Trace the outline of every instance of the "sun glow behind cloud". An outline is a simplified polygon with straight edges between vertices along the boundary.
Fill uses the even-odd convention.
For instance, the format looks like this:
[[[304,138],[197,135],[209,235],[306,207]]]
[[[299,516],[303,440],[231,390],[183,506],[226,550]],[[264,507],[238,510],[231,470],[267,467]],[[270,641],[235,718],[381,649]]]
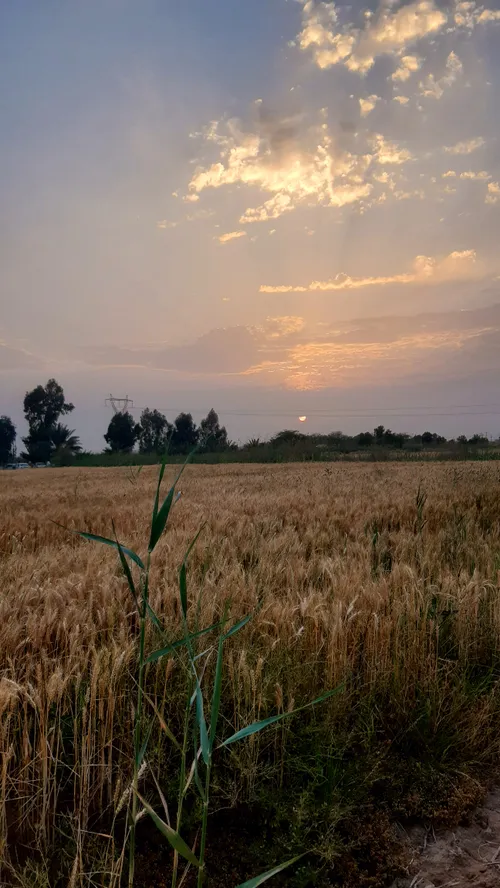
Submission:
[[[421,183],[409,185],[410,178],[401,172],[386,191],[374,191],[374,183],[381,181],[379,167],[401,167],[413,161],[421,163],[432,156],[432,151],[420,157],[406,145],[382,129],[372,130],[369,121],[375,110],[384,106],[385,97],[363,90],[356,100],[359,110],[358,123],[341,122],[339,131],[328,107],[272,114],[263,99],[256,100],[250,117],[215,120],[192,136],[218,156],[210,163],[199,162],[190,180],[186,199],[195,199],[213,190],[243,188],[260,191],[266,198],[256,205],[247,206],[235,219],[241,226],[276,220],[302,207],[330,208],[340,210],[353,207],[362,213],[381,203],[427,197]],[[334,4],[302,0],[303,26],[295,44],[299,52],[310,54],[320,70],[342,65],[365,80],[379,59],[394,59],[394,68],[386,80],[396,89],[402,83],[410,95],[392,95],[393,107],[407,105],[427,100],[440,100],[454,89],[464,74],[464,64],[457,52],[449,47],[449,34],[475,31],[477,27],[496,23],[499,17],[472,2],[455,2],[451,9],[439,8],[432,0],[418,0],[402,5],[381,3],[375,14],[366,15],[361,25],[347,19],[348,9]],[[448,154],[465,155],[476,152],[487,144],[484,136],[476,134],[438,148]],[[448,49],[441,62],[430,71],[427,57],[432,43],[447,38]],[[381,119],[387,121],[389,115],[385,111]],[[449,188],[441,194],[456,193]]]

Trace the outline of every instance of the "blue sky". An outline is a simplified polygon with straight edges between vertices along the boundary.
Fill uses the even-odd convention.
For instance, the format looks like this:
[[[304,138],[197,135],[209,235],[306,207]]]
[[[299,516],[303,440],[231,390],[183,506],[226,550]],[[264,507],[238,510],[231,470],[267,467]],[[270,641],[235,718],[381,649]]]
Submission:
[[[433,424],[453,434],[473,426],[498,435],[496,412],[456,410],[453,418],[442,415],[468,386],[467,406],[494,404],[500,359],[500,263],[497,257],[500,211],[500,8],[497,0],[427,0],[321,3],[310,0],[187,0],[181,4],[155,0],[81,0],[38,3],[21,1],[0,9],[0,233],[0,410],[20,419],[19,405],[27,387],[55,374],[78,406],[73,417],[87,446],[99,447],[106,417],[101,406],[110,389],[125,390],[142,406],[183,406],[201,414],[214,404],[236,438],[257,427],[263,435],[308,413],[310,427],[358,429],[360,423],[339,405],[380,406],[380,420],[402,401],[407,415],[417,404],[440,415]],[[284,403],[291,421],[279,422],[275,412]],[[401,413],[400,428],[422,423]],[[318,417],[325,403],[332,416]]]

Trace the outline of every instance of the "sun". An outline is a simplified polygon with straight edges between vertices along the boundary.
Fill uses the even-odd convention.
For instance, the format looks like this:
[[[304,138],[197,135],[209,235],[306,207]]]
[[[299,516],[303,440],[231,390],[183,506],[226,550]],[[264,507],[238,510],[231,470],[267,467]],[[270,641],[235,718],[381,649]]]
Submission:
[[[307,418],[307,416],[303,415],[305,416],[299,416],[298,418],[301,423],[305,422]]]

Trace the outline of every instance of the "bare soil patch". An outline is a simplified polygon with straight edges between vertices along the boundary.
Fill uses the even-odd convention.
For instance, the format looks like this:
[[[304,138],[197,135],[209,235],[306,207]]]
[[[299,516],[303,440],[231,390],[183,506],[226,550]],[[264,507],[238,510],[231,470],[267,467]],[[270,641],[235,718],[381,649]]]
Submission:
[[[420,827],[413,828],[408,836],[412,857],[409,877],[395,880],[391,888],[461,888],[461,886],[474,886],[474,888],[497,888],[500,884],[500,787],[497,787],[487,795],[483,805],[470,815],[470,820],[454,829],[437,830]]]

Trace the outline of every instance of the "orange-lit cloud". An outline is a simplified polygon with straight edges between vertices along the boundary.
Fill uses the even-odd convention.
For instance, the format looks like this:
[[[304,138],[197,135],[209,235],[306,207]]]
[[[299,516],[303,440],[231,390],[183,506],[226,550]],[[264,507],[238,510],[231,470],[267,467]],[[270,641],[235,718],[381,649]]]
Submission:
[[[410,78],[412,74],[419,70],[422,64],[423,59],[415,55],[407,55],[400,59],[398,68],[391,74],[391,79],[395,82],[405,82]]]
[[[305,326],[305,321],[303,317],[295,316],[280,316],[276,317],[267,317],[265,324],[261,329],[268,338],[277,339],[302,331]]]
[[[452,146],[445,146],[443,150],[447,153],[457,155],[467,155],[472,153],[485,145],[485,141],[483,137],[479,136],[471,139],[459,142]]]
[[[217,238],[220,244],[225,244],[233,240],[246,236],[246,231],[232,231],[234,232],[229,232],[221,235]]]
[[[463,71],[463,65],[456,53],[451,52],[448,57],[446,63],[446,72],[437,80],[433,74],[429,74],[424,81],[420,83],[420,94],[426,97],[430,97],[439,100],[444,94],[446,88],[452,86],[459,76]]]
[[[324,281],[316,280],[307,285],[261,285],[260,292],[273,293],[354,290],[377,286],[384,286],[396,284],[435,283],[452,280],[457,280],[473,276],[477,273],[476,266],[477,257],[475,250],[453,251],[442,259],[423,256],[417,256],[411,272],[385,276],[357,278],[344,274],[338,274],[335,278]]]
[[[265,118],[256,122],[254,132],[245,132],[238,121],[229,121],[223,133],[212,123],[210,130],[210,141],[218,140],[221,160],[205,168],[199,166],[189,184],[189,192],[198,194],[206,189],[238,184],[256,187],[273,195],[258,207],[248,207],[240,217],[240,224],[269,221],[295,209],[298,204],[306,202],[324,206],[341,207],[358,202],[370,194],[373,185],[364,178],[372,162],[400,163],[410,155],[400,151],[401,160],[397,158],[397,146],[385,142],[382,136],[376,136],[375,154],[365,152],[356,154],[341,148],[330,134],[324,118],[320,116],[321,124],[300,129],[300,121]]]
[[[372,139],[372,143],[375,154],[379,164],[384,165],[400,165],[410,160],[412,156],[408,150],[400,148],[397,144],[388,140],[381,134],[375,134]]]
[[[371,95],[366,98],[359,98],[360,112],[362,117],[367,116],[375,108],[377,103],[381,99],[376,95]]]
[[[471,30],[478,24],[486,24],[500,20],[500,12],[489,9],[484,9],[482,5],[478,4],[472,0],[456,0],[454,18],[455,24],[459,27]]]
[[[466,180],[477,180],[484,181],[490,179],[491,175],[486,171],[483,170],[479,171],[465,171],[460,174],[459,178]]]
[[[434,4],[433,0],[416,0],[394,10],[387,4],[381,5],[377,15],[365,17],[365,27],[358,28],[348,24],[340,25],[335,5],[306,0],[303,5],[303,28],[298,39],[299,46],[303,51],[310,50],[317,65],[323,69],[342,64],[352,71],[363,74],[368,72],[378,57],[385,55],[401,56],[414,43],[441,30],[447,22],[447,15]]]
[[[486,203],[491,204],[497,204],[500,200],[500,183],[496,182],[492,182],[488,184],[488,192],[486,198]]]
[[[240,374],[272,385],[279,381],[288,388],[305,391],[334,386],[340,387],[370,383],[392,382],[396,376],[400,379],[426,373],[430,379],[440,376],[463,374],[465,366],[471,371],[492,365],[492,354],[496,355],[495,367],[500,367],[500,305],[492,305],[481,309],[439,313],[428,313],[415,316],[366,318],[341,324],[334,329],[315,336],[309,331],[303,331],[299,338],[280,345],[275,351],[261,346],[260,351],[261,360]]]

